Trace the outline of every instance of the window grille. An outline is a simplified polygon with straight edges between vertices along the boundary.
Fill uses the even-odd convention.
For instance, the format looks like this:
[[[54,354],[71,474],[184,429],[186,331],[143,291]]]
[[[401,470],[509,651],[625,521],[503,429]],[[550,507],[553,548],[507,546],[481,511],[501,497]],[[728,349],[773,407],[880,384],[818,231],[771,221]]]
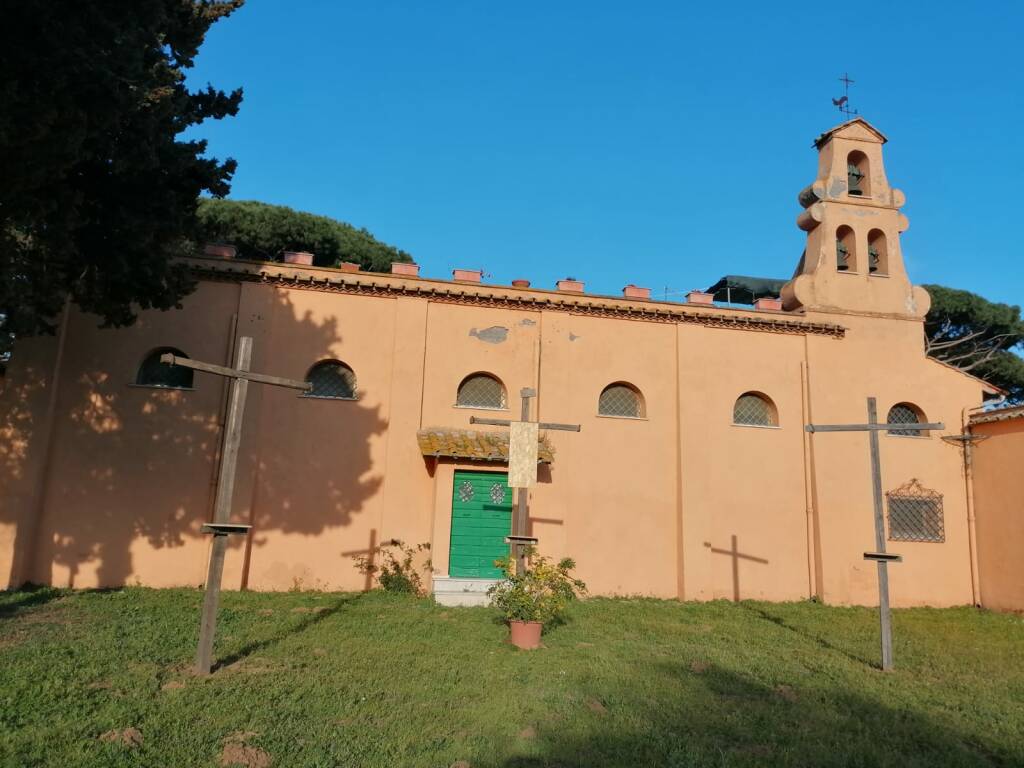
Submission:
[[[356,380],[354,372],[346,365],[337,361],[323,361],[313,365],[305,379],[312,384],[312,389],[304,395],[305,397],[355,400],[357,395]]]
[[[167,347],[163,347],[155,350],[145,357],[138,370],[135,384],[142,386],[175,389],[193,389],[193,369],[181,366],[174,366],[160,361],[161,354],[170,353],[177,357],[188,358],[185,354],[178,349]]]
[[[916,478],[901,487],[886,494],[888,507],[889,529],[888,540],[899,541],[944,542],[943,495],[935,491],[924,488]]]
[[[623,384],[613,384],[603,390],[599,399],[599,414],[607,416],[637,418],[641,418],[643,414],[643,404],[640,394],[630,386]]]
[[[747,393],[740,396],[736,401],[734,407],[733,420],[734,424],[760,426],[777,426],[777,421],[773,405],[767,399],[760,395],[752,393]]]
[[[489,409],[505,409],[507,405],[506,395],[504,387],[497,379],[485,374],[476,374],[465,379],[459,387],[457,395],[457,405],[463,407]]]
[[[922,422],[921,416],[917,409],[908,404],[902,403],[893,406],[889,411],[887,417],[887,424],[902,425],[917,424]],[[904,428],[892,429],[888,430],[888,434],[892,435],[909,436],[926,436],[926,431],[919,429],[906,427]]]

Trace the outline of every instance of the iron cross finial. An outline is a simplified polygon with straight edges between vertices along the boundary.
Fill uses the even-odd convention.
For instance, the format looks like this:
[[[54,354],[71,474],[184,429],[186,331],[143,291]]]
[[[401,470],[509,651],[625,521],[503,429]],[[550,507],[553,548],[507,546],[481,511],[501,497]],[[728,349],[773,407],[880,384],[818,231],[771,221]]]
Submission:
[[[844,95],[838,98],[832,98],[832,102],[846,117],[847,121],[853,116],[858,114],[858,110],[851,110],[849,102],[849,86],[856,82],[848,77],[848,73],[844,72],[843,76],[838,80],[844,83]]]

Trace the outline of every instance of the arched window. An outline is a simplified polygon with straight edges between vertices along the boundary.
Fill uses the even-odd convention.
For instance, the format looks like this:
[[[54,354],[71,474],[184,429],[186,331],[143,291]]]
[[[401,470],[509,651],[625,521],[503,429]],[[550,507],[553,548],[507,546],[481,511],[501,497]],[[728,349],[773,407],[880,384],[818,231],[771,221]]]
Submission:
[[[312,384],[312,389],[303,395],[306,397],[332,399],[355,400],[357,396],[356,377],[352,369],[342,362],[335,360],[324,360],[313,365],[304,379]]]
[[[623,382],[618,382],[608,386],[600,393],[598,411],[599,415],[628,418],[642,418],[645,414],[643,398],[638,390],[630,385]]]
[[[507,402],[505,388],[497,378],[485,373],[476,373],[465,378],[458,388],[456,405],[460,407],[487,409],[507,409]]]
[[[193,389],[193,369],[161,362],[161,354],[170,353],[177,357],[188,358],[186,354],[176,348],[166,347],[160,347],[150,352],[144,359],[138,369],[135,384],[141,386],[174,389]]]
[[[863,152],[853,151],[848,156],[847,162],[848,180],[848,194],[854,196],[870,196],[870,183],[869,162],[867,157]]]
[[[869,232],[868,239],[869,273],[871,274],[888,275],[888,261],[887,244],[885,234],[880,230],[874,229]]]
[[[838,271],[846,271],[857,272],[857,263],[854,231],[849,226],[843,225],[836,230],[836,267]]]
[[[761,393],[753,392],[748,392],[741,395],[734,404],[733,423],[737,425],[760,426],[778,426],[778,421],[776,408],[770,399]]]
[[[926,421],[922,410],[915,405],[904,402],[892,406],[887,415],[887,424],[894,425],[916,425]],[[889,429],[887,434],[901,436],[912,436],[919,437],[928,435],[926,430],[910,427]]]

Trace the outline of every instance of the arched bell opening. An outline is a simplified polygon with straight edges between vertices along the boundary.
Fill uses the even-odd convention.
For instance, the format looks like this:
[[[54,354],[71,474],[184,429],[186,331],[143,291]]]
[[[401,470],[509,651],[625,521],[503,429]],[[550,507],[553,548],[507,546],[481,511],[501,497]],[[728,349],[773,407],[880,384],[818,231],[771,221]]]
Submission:
[[[888,275],[889,271],[887,241],[885,234],[880,230],[874,229],[869,232],[868,239],[869,273],[877,275]]]
[[[856,272],[858,264],[856,251],[855,234],[851,227],[844,225],[836,229],[836,269],[840,272]]]
[[[867,197],[871,196],[870,185],[870,173],[869,160],[863,152],[856,150],[850,153],[847,158],[848,194],[852,196]]]

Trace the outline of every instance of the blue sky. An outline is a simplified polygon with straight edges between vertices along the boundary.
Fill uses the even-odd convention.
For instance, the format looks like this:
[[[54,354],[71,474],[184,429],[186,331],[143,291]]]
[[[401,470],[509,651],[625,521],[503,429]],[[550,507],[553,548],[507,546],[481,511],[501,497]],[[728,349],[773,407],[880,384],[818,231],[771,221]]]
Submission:
[[[480,268],[496,283],[523,276],[543,288],[568,275],[586,281],[588,292],[616,293],[628,282],[663,290],[703,288],[725,273],[789,277],[803,248],[796,194],[816,176],[815,135],[843,120],[829,100],[841,94],[840,75],[847,70],[855,81],[850,103],[887,136],[886,167],[890,182],[906,192],[910,227],[902,242],[911,280],[968,288],[994,300],[1020,304],[1024,281],[1020,181],[1024,173],[1024,67],[1020,59],[1024,2],[785,3],[569,2],[370,2],[250,0],[248,5],[212,29],[189,80],[195,86],[244,87],[245,99],[238,117],[200,127],[212,155],[239,160],[231,197],[282,204],[346,220],[413,254],[425,276],[449,277],[452,267]]]

